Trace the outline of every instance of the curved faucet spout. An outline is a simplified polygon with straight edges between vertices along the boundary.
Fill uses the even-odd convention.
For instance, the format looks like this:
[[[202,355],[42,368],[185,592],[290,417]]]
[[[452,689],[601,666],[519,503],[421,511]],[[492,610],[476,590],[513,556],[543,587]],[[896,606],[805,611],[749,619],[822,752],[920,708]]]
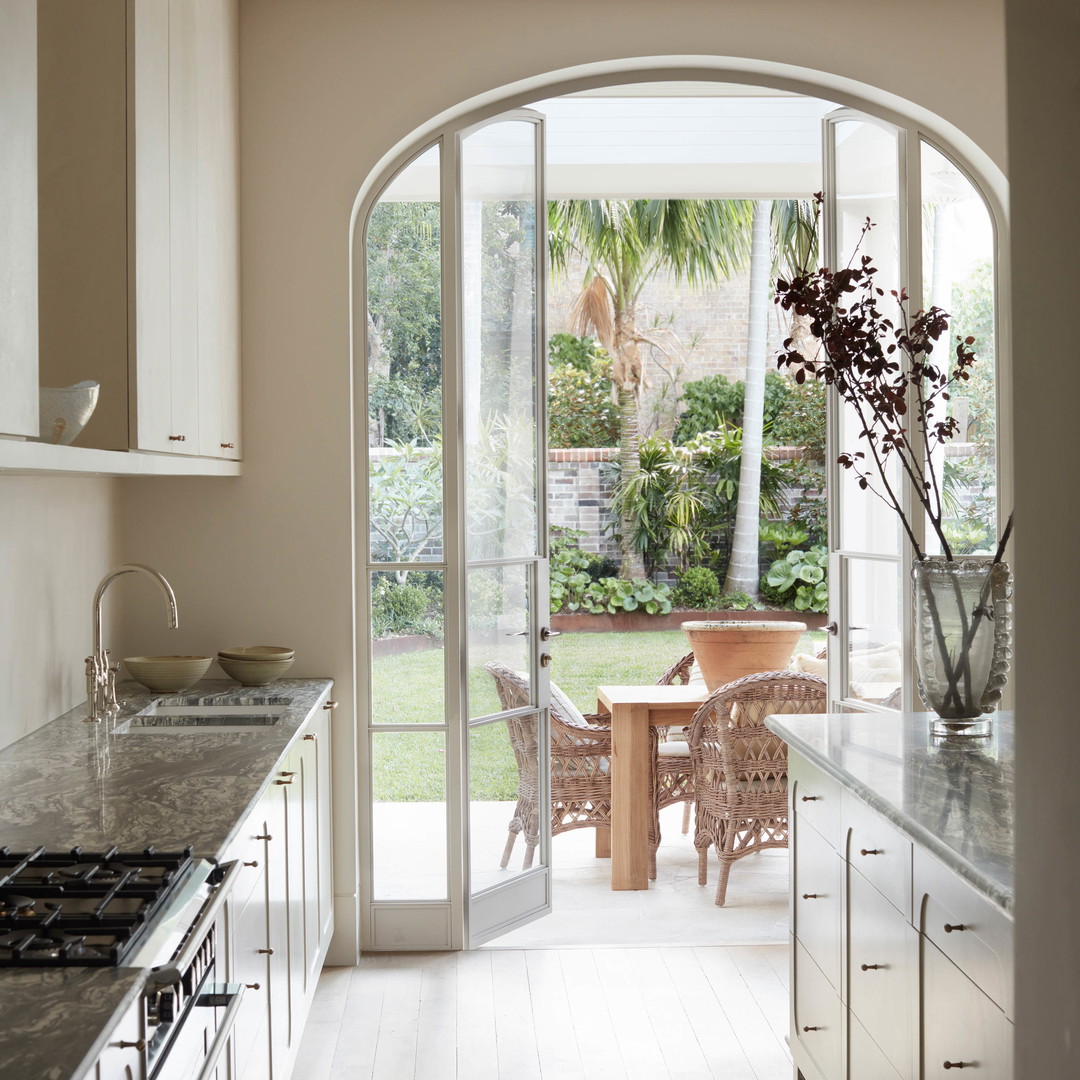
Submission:
[[[107,588],[116,578],[129,573],[141,573],[157,583],[165,597],[167,606],[168,624],[170,628],[178,628],[178,611],[174,591],[164,576],[150,567],[140,564],[124,564],[111,570],[103,577],[94,594],[92,609],[93,635],[92,652],[87,661],[87,673],[90,720],[99,720],[101,711],[115,711],[115,669],[109,666],[107,653],[102,644],[102,601]]]

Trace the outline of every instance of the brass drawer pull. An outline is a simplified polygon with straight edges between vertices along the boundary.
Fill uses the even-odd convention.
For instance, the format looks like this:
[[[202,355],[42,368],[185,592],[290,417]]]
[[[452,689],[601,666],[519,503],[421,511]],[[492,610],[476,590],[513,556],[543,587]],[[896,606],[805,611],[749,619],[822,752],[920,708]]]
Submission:
[[[338,702],[333,700],[327,700],[323,705],[323,710],[333,710],[338,708]]]
[[[242,864],[246,867],[253,867],[253,868],[258,866],[258,861],[251,861],[249,862],[245,862]]]
[[[267,955],[273,955],[275,951],[271,948],[261,949],[261,948],[257,950],[258,954]]]
[[[235,443],[231,442],[224,442],[220,443],[220,448],[230,449],[235,448]]]
[[[317,733],[308,733],[303,736],[303,740],[313,741],[317,741],[318,738]]]
[[[175,441],[179,442],[186,441],[186,435],[168,435],[168,441]]]
[[[818,1026],[803,1026],[803,1032],[807,1032],[818,1031],[822,1029]]]
[[[882,851],[878,849],[864,849],[866,848],[860,850],[860,854],[863,856],[878,855],[882,853]]]
[[[259,840],[263,840],[270,841],[274,838],[269,834],[260,834],[255,836],[255,839]]]
[[[274,781],[275,784],[280,785],[291,785],[293,782],[293,778],[287,779],[278,779]]]
[[[253,983],[251,984],[245,984],[246,988],[256,991],[260,989],[260,983]]]
[[[964,931],[970,928],[964,924],[949,924],[947,922],[944,926],[944,932],[949,933],[956,931]]]
[[[816,894],[804,893],[802,896],[803,900],[822,898],[821,894]]]
[[[117,1046],[122,1049],[133,1048],[141,1052],[146,1049],[146,1040],[141,1039],[135,1042],[123,1040],[117,1043]]]
[[[278,775],[285,777],[291,777],[296,775],[296,771],[280,771]]]
[[[818,796],[805,796],[805,795],[801,797],[801,801],[805,802],[814,801],[818,801],[820,797]]]
[[[861,970],[865,972],[867,971],[874,970],[885,969],[888,965],[876,964],[861,964]]]
[[[945,1061],[942,1066],[946,1069],[974,1067],[974,1063],[967,1063],[962,1061],[956,1062]]]

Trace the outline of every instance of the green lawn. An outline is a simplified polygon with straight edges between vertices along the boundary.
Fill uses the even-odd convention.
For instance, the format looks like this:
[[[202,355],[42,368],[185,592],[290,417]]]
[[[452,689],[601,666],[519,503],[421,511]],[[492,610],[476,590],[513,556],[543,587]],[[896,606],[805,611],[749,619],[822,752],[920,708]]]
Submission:
[[[689,649],[684,634],[678,630],[629,633],[565,633],[553,642],[552,677],[584,713],[595,710],[598,684],[650,684]],[[398,724],[442,722],[444,711],[443,679],[445,654],[441,648],[375,659],[371,676],[375,721]],[[376,734],[373,753],[376,801],[441,801],[444,797],[445,739],[441,732]],[[472,799],[478,800],[504,800],[517,798],[517,772],[504,724],[499,722],[473,729],[470,738]],[[472,670],[469,678],[470,714],[478,717],[499,708],[493,681],[482,664],[496,655],[519,668],[521,643],[513,642],[487,650]],[[813,653],[820,648],[826,634],[819,630],[805,635],[796,651]]]

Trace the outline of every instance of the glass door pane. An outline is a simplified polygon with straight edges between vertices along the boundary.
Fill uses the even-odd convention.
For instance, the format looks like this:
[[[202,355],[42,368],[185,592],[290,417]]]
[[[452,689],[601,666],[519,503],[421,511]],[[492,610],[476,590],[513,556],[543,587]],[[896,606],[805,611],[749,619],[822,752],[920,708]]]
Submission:
[[[862,435],[864,424],[855,409],[834,396],[830,402],[827,449],[830,514],[830,619],[837,631],[830,643],[829,683],[835,708],[844,702],[899,707],[903,681],[901,637],[903,602],[901,565],[906,544],[896,512],[872,492],[860,488],[857,472],[836,465],[839,453],[870,455],[870,443]],[[876,284],[886,292],[879,302],[884,316],[895,318],[890,291],[908,284],[904,238],[905,196],[901,183],[903,146],[898,130],[845,110],[825,119],[826,206],[825,256],[828,267],[839,270],[869,255],[877,269]],[[903,478],[895,457],[886,468],[889,486],[903,494]],[[872,462],[865,467],[873,486],[881,488]]]
[[[469,813],[468,817],[469,941],[473,945],[549,911],[548,814],[543,813],[548,765],[545,670],[539,665],[539,620],[547,612],[537,585],[547,577],[541,562],[546,549],[541,508],[544,391],[539,301],[544,252],[538,245],[537,224],[545,220],[539,169],[541,133],[537,117],[504,118],[469,132],[460,141],[461,329],[465,519]]]

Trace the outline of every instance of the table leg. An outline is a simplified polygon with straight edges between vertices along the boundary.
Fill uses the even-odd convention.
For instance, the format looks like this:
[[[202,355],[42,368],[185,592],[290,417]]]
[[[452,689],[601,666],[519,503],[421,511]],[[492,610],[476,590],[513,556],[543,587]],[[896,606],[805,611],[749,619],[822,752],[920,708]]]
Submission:
[[[598,827],[594,830],[595,836],[595,858],[611,858],[611,832],[610,828],[602,827]]]
[[[612,791],[611,866],[613,891],[639,890],[648,889],[649,773],[651,769],[649,711],[645,704],[616,704],[612,711]]]

